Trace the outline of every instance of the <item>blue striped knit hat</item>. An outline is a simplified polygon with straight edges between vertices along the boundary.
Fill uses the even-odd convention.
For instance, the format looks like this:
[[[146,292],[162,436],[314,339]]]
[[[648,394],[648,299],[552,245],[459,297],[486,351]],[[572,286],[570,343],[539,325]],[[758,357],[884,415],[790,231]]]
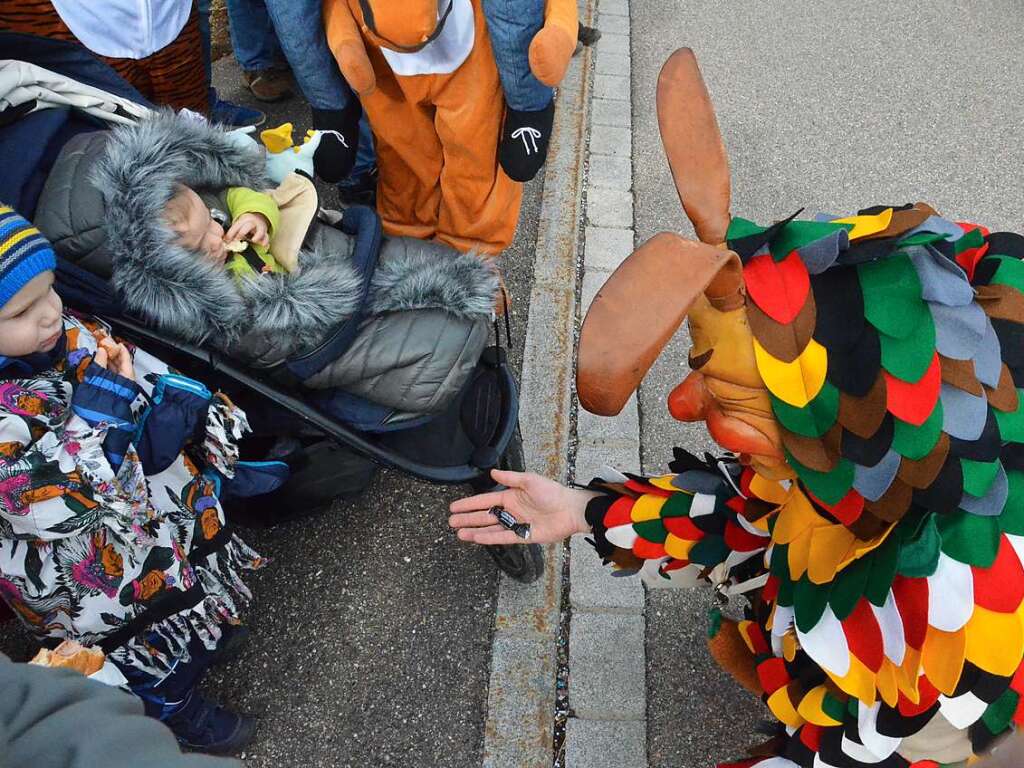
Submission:
[[[6,304],[19,290],[40,273],[56,269],[56,258],[49,242],[34,226],[8,206],[0,204],[0,307]]]

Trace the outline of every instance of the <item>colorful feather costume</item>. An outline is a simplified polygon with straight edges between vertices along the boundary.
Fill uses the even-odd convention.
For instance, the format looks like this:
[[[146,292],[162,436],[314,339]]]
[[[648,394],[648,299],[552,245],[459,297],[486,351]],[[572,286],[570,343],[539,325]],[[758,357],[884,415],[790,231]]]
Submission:
[[[693,343],[690,375],[669,397],[670,411],[682,420],[705,420],[714,438],[739,458],[701,461],[679,450],[670,475],[593,483],[604,493],[587,508],[599,553],[622,567],[681,584],[709,581],[722,594],[745,593],[750,604],[739,623],[715,617],[711,652],[748,688],[760,693],[781,724],[779,734],[749,759],[721,766],[769,768],[934,768],[967,764],[1024,721],[1024,409],[1019,387],[1024,387],[1024,237],[945,219],[925,204],[865,209],[850,217],[789,218],[765,228],[728,215],[728,177],[723,222],[710,215],[715,202],[693,197],[703,170],[674,150],[664,119],[683,99],[708,100],[691,52],[670,58],[659,85],[659,116],[681,198],[706,246],[662,234],[638,250],[604,286],[580,334],[580,402],[597,413],[615,412],[680,322],[688,316]],[[636,320],[621,321],[638,276],[679,264],[687,258],[689,291],[671,320],[664,304]],[[632,345],[634,359],[606,357],[611,344]],[[600,343],[618,316],[620,331]],[[642,343],[644,326],[658,344]]]

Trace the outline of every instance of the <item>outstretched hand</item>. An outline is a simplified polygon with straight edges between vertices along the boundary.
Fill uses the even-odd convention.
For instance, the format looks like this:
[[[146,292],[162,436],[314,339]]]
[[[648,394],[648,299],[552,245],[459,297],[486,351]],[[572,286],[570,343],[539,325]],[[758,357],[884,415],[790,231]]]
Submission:
[[[484,545],[556,542],[577,533],[586,533],[590,530],[585,518],[586,504],[597,493],[571,489],[533,473],[492,470],[492,479],[507,488],[457,500],[450,505],[449,525],[456,530],[459,539]],[[518,520],[531,525],[529,543],[501,525],[489,510],[495,506],[502,506]]]

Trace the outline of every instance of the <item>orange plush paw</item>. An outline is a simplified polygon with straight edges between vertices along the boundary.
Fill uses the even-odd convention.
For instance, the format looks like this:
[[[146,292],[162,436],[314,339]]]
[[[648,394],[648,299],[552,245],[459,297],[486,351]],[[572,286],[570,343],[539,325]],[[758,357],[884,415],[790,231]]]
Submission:
[[[557,86],[563,78],[576,46],[576,37],[568,33],[561,25],[547,24],[533,38],[529,51],[529,60],[531,71],[540,82],[551,87]]]

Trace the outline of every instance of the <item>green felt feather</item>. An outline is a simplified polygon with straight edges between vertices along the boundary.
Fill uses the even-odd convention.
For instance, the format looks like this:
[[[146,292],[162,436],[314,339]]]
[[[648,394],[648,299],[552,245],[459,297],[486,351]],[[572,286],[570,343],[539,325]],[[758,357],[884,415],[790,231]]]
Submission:
[[[1012,442],[1019,443],[1024,442],[1024,409],[1019,405],[1015,411],[1003,412],[996,409],[989,409],[994,413],[1003,443]],[[1020,399],[1024,394],[1024,390],[1018,388],[1018,403],[1024,402]]]
[[[981,497],[987,493],[997,475],[1001,464],[999,460],[988,462],[983,462],[966,459],[960,459],[963,475],[963,490],[972,496]]]
[[[925,374],[933,360],[936,347],[936,332],[933,320],[923,301],[919,304],[925,310],[913,319],[917,324],[911,333],[901,338],[884,333],[879,333],[882,366],[888,373],[905,382],[916,383]]]
[[[1024,535],[1024,473],[1016,470],[1007,470],[1008,488],[1008,497],[1001,515],[997,518],[1004,533],[1020,536]]]
[[[922,300],[920,279],[907,254],[897,253],[888,258],[862,263],[856,267],[863,295],[865,316],[873,326],[883,333],[895,337],[906,337],[919,326],[923,314],[930,314],[926,304]]]
[[[739,217],[734,217],[731,220],[726,233],[726,240],[736,240],[762,233],[768,228],[762,227],[749,220]]]
[[[947,240],[948,236],[943,234],[928,232],[918,232],[899,241],[898,246],[900,249],[907,247],[927,245]]]
[[[959,511],[953,514],[937,516],[937,528],[942,540],[942,551],[951,558],[966,564],[983,568],[988,568],[994,563],[1000,546],[1001,528],[998,517],[980,516]]]
[[[771,252],[774,260],[779,261],[785,258],[793,251],[829,236],[838,230],[849,230],[853,228],[853,224],[838,224],[808,220],[794,220],[787,223],[773,239],[771,243]]]
[[[819,586],[812,583],[806,575],[795,583],[793,597],[796,624],[800,631],[806,633],[813,629],[821,619],[829,602],[830,585]]]
[[[943,408],[941,398],[937,403],[932,413],[921,426],[913,425],[894,417],[894,434],[891,448],[902,456],[910,460],[920,460],[929,454],[934,448],[942,433],[943,419]]]
[[[871,570],[871,557],[864,557],[855,561],[838,573],[833,580],[828,595],[828,603],[836,617],[841,621],[845,619],[851,614],[866,590]]]
[[[730,551],[723,538],[719,536],[705,536],[690,549],[688,559],[692,563],[709,567],[715,566],[723,562],[728,556]]]
[[[822,704],[822,711],[829,717],[838,722],[843,722],[847,708],[846,702],[836,697],[833,693],[830,692],[825,694]]]
[[[839,400],[839,390],[827,380],[816,397],[802,408],[797,408],[771,395],[773,412],[781,424],[789,431],[805,437],[821,437],[834,425],[838,414]]]
[[[694,496],[689,493],[683,492],[671,494],[665,502],[661,509],[660,514],[661,518],[680,517],[688,517],[690,512]]]
[[[1024,288],[1024,262],[1018,259],[1007,256],[994,256],[988,255],[984,258],[986,262],[992,259],[998,260],[999,264],[991,280],[991,283],[1006,285],[1019,288]]]
[[[1009,728],[1020,702],[1020,696],[1012,688],[1008,688],[996,701],[989,705],[982,716],[981,720],[988,729],[994,736],[998,736]]]
[[[835,505],[845,496],[852,486],[854,478],[855,466],[851,461],[845,458],[840,458],[832,472],[818,472],[803,465],[787,451],[785,451],[787,462],[797,473],[800,479],[813,495],[828,505]]]
[[[660,518],[636,522],[633,522],[632,526],[637,535],[648,541],[659,543],[664,542],[667,536],[668,532]]]
[[[954,242],[954,253],[959,254],[965,251],[982,246],[985,242],[984,236],[978,228],[966,233]]]
[[[865,597],[873,604],[878,607],[883,607],[887,601],[892,584],[896,577],[902,541],[902,537],[897,535],[894,530],[883,544],[871,554],[871,569],[865,589]]]
[[[922,519],[918,519],[919,528],[912,537],[906,539],[900,548],[897,567],[898,572],[902,575],[909,578],[922,578],[932,575],[937,568],[942,542],[934,515],[928,515]]]

